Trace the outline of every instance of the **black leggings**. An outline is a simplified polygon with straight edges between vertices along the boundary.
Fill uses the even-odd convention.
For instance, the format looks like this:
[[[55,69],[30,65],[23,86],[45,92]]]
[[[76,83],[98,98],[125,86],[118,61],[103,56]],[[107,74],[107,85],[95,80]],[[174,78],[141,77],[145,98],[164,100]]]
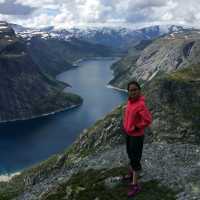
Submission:
[[[140,161],[141,161],[143,146],[144,139],[144,135],[142,136],[131,136],[127,135],[126,138],[126,148],[127,152],[130,162],[130,164],[133,170],[136,171],[140,170],[142,169]]]

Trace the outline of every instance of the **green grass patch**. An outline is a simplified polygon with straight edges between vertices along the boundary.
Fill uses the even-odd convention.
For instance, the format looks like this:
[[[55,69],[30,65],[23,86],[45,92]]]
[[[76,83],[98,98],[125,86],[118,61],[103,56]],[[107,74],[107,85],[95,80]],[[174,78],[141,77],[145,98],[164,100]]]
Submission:
[[[15,184],[17,185],[13,185],[6,183],[0,183],[0,200],[10,200],[17,196],[19,196],[17,195],[23,191],[23,190],[20,183],[20,185]]]
[[[192,66],[178,70],[177,71],[170,74],[169,76],[170,78],[178,81],[179,79],[180,81],[183,80],[181,81],[188,80],[193,80],[200,79],[200,66],[198,65],[194,65]]]
[[[56,190],[44,195],[42,200],[60,200],[64,199],[73,200],[92,200],[96,199],[103,200],[124,200],[128,199],[127,195],[128,187],[128,183],[122,182],[120,179],[114,186],[110,187],[105,184],[105,180],[111,177],[119,177],[127,172],[127,168],[123,167],[118,167],[120,168],[116,168],[109,170],[105,169],[101,170],[95,170],[91,169],[87,171],[83,171],[73,175],[69,181],[59,186]],[[145,200],[149,199],[156,200],[175,200],[176,193],[168,188],[163,186],[160,186],[158,182],[154,181],[149,181],[144,183],[141,183],[142,187],[142,192],[137,195],[134,199],[137,200]]]

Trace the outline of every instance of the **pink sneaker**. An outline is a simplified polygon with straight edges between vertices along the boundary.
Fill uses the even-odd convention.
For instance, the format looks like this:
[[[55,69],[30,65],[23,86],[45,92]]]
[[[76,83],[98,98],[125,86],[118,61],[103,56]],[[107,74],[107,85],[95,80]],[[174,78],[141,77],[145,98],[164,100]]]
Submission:
[[[137,184],[133,184],[135,185],[131,184],[128,192],[128,197],[133,197],[141,191],[141,186]]]

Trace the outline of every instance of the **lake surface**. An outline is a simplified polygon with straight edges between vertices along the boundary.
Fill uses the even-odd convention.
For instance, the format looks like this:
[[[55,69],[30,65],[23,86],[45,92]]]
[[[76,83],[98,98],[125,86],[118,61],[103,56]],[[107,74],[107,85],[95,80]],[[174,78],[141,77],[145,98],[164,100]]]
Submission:
[[[31,120],[6,123],[4,124],[0,124],[0,174],[11,173],[21,170],[48,158],[50,155],[64,151],[73,142],[83,129],[88,127],[94,123],[97,120],[101,118],[111,111],[118,105],[125,101],[127,97],[126,93],[115,90],[107,87],[107,83],[112,79],[112,72],[110,69],[111,64],[117,60],[115,59],[102,58],[98,59],[84,61],[78,64],[80,67],[70,70],[59,75],[56,79],[69,83],[73,88],[67,88],[64,90],[78,94],[82,97],[84,101],[82,105],[76,108],[45,117]]]

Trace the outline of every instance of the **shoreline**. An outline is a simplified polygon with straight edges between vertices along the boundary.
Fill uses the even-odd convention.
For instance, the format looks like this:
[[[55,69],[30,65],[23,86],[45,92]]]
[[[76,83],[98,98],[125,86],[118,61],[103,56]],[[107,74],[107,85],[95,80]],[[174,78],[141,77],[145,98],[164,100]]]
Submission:
[[[89,60],[105,60],[116,59],[120,58],[119,59],[122,57],[118,56],[110,56],[106,57],[91,57],[78,59],[78,60],[73,62],[72,65],[76,65],[81,63],[82,62]]]
[[[15,119],[11,120],[0,121],[0,125],[4,123],[8,123],[20,121],[26,121],[30,120],[37,119],[50,116],[51,115],[52,115],[65,111],[70,110],[74,108],[78,107],[82,104],[77,104],[79,105],[74,105],[61,109],[59,109],[55,111],[48,113],[46,113],[39,115],[28,118]]]
[[[0,125],[3,124],[10,123],[14,122],[27,121],[35,119],[37,119],[50,116],[51,115],[57,114],[57,113],[69,110],[77,107],[81,105],[82,104],[80,104],[71,106],[61,109],[59,109],[49,113],[46,113],[39,115],[26,118],[19,118],[11,120],[8,120],[0,121]],[[75,61],[76,62],[72,63],[73,67],[68,70],[73,69],[74,69],[80,66],[77,66],[73,63],[77,62]],[[72,86],[70,85],[66,86],[63,90],[63,92],[65,88],[70,87]],[[56,76],[57,78],[58,75],[64,73],[62,72],[57,75]],[[59,81],[61,81],[56,78],[55,77],[55,79]],[[82,60],[80,59],[76,61]],[[69,71],[67,70],[63,72]],[[65,83],[64,81],[63,83]]]
[[[28,121],[30,120],[37,119],[50,116],[51,115],[57,114],[57,113],[73,109],[74,108],[78,107],[83,103],[81,103],[77,105],[74,105],[61,109],[56,110],[52,112],[46,113],[39,115],[34,116],[25,118],[16,118],[16,119],[0,121],[0,125],[8,123],[24,121]],[[77,60],[72,63],[75,66],[70,69],[76,69],[74,68],[81,67],[76,65],[78,64],[85,61],[90,60],[97,60],[102,59],[106,60],[113,59],[117,59],[121,57],[119,56],[111,56],[113,57],[109,56],[111,57],[100,57],[86,58],[82,58]],[[115,89],[116,90],[126,92],[126,90],[122,89],[109,85],[107,85],[107,88]],[[60,73],[60,74],[64,73],[69,70],[67,70],[65,71]],[[57,74],[56,78],[58,76]],[[57,78],[56,79],[59,81]]]
[[[15,172],[10,174],[6,173],[7,174],[0,174],[0,182],[9,182],[14,176],[19,175],[21,174],[20,170],[19,172]]]
[[[123,92],[127,93],[127,90],[126,89],[122,89],[117,87],[115,87],[109,84],[108,83],[106,87],[112,89]]]
[[[58,109],[52,112],[46,113],[39,115],[34,116],[26,118],[19,118],[10,120],[0,121],[0,125],[4,124],[8,124],[14,122],[27,121],[31,120],[38,119],[50,116],[64,111],[71,110],[71,109],[79,107],[82,103],[78,103],[80,104],[73,105],[60,109]],[[9,182],[14,176],[22,174],[21,173],[20,171],[16,171],[18,172],[4,173],[0,174],[0,182]],[[122,92],[128,92],[124,89],[121,89],[108,84],[107,83],[106,87],[112,89]],[[103,58],[104,60],[115,59],[117,58],[115,57],[105,57],[107,58]],[[101,57],[97,57],[92,59],[95,60],[102,59]],[[82,59],[78,61],[81,62],[88,60],[86,59]],[[91,60],[90,58],[89,60]],[[62,73],[64,73],[63,71]]]

